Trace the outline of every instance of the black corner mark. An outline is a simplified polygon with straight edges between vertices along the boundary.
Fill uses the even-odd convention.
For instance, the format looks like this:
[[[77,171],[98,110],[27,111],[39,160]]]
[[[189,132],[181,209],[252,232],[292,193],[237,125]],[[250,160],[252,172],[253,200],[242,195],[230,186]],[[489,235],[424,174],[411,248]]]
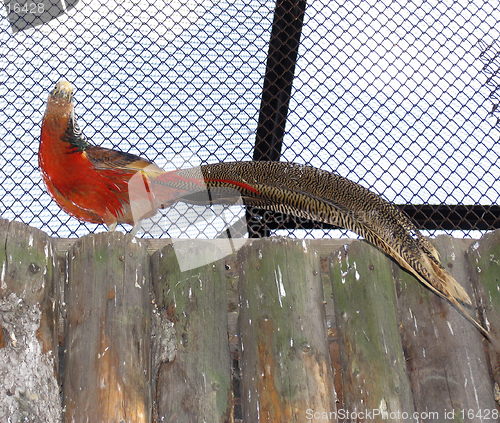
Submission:
[[[75,7],[79,0],[66,0],[63,7],[63,0],[4,0],[4,6],[7,12],[12,31],[15,33],[46,23],[62,15],[67,11]]]

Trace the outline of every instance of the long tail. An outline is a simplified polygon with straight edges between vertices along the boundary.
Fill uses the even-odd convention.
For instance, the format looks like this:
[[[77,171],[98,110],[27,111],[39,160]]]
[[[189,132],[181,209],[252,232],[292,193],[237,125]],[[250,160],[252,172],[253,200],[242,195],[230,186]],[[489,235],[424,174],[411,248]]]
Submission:
[[[195,204],[220,203],[231,203],[235,198],[235,190],[247,205],[331,224],[350,230],[360,235],[395,259],[400,266],[412,273],[426,286],[452,303],[489,339],[489,334],[480,324],[470,317],[458,301],[470,305],[471,300],[465,291],[441,264],[436,250],[421,234],[408,217],[395,206],[363,187],[343,177],[313,167],[281,162],[231,162],[204,165],[199,168],[188,169],[172,172],[179,180],[174,177],[169,179],[168,185],[186,193],[179,200]],[[206,190],[200,190],[199,182],[202,177],[211,194],[207,197]]]

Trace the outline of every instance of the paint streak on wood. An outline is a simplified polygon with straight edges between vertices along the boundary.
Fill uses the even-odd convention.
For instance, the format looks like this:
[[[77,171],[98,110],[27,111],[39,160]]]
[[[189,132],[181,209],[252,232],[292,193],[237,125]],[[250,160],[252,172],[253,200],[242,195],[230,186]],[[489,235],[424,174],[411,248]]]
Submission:
[[[272,350],[274,332],[275,328],[271,320],[265,317],[261,317],[258,321],[259,332],[258,335],[258,355],[259,363],[258,368],[260,375],[258,380],[259,410],[259,422],[263,423],[284,422],[290,421],[291,417],[291,406],[287,397],[279,396],[276,386],[276,380],[274,354]]]
[[[337,409],[345,409],[345,404],[343,383],[342,378],[342,370],[340,354],[340,346],[338,337],[337,332],[337,327],[328,330],[328,338],[331,360],[332,364],[332,368],[334,372],[334,384],[337,402]]]
[[[330,270],[331,252],[336,251],[340,247],[339,243],[328,252],[321,248],[323,254],[320,258],[321,268],[321,274],[324,296],[324,300],[328,338],[331,360],[331,364],[334,374],[334,383],[337,409],[345,409],[343,390],[340,353],[338,333],[336,325],[335,311]],[[321,247],[325,247],[319,244],[316,239],[314,246]]]

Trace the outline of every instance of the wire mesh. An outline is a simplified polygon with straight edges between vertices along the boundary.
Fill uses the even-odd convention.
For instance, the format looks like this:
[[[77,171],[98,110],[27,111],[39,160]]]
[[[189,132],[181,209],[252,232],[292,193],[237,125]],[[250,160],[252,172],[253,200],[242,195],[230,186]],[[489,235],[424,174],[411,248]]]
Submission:
[[[126,2],[5,0],[0,29],[0,137],[2,144],[0,175],[1,217],[18,220],[59,237],[79,236],[106,228],[77,221],[60,210],[45,191],[38,169],[37,154],[41,123],[48,93],[58,80],[67,79],[76,86],[75,101],[80,127],[92,143],[141,155],[167,170],[213,162],[251,160],[254,156],[269,49],[276,5],[275,1],[249,0],[232,2],[183,0]],[[307,2],[299,43],[279,160],[310,164],[345,176],[405,208],[425,228],[448,231],[462,229],[465,236],[474,236],[475,231],[499,227],[497,206],[500,192],[498,108],[500,79],[499,2],[438,1],[424,2],[372,0],[363,2],[315,0]],[[257,234],[262,228],[292,236],[335,236],[339,233],[307,222],[291,221],[288,217],[250,210],[260,227],[252,226]],[[212,237],[229,221],[211,221],[204,227],[187,227],[178,211],[160,217],[165,236]],[[231,208],[229,223],[246,217],[244,208]],[[192,206],[189,212],[201,214],[207,211]]]

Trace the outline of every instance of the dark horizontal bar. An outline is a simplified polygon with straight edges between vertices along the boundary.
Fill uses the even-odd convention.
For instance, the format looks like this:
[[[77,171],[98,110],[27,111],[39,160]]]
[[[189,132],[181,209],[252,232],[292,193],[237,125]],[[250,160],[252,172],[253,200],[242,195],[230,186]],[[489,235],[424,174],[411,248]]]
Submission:
[[[496,205],[404,205],[398,207],[408,214],[416,224],[420,228],[432,230],[438,229],[447,230],[492,230],[500,228],[500,206]]]
[[[500,206],[496,205],[396,205],[408,215],[419,229],[430,230],[492,230],[500,228]],[[336,226],[313,221],[300,219],[293,216],[261,210],[252,208],[249,212],[253,217],[251,231],[260,232],[264,228],[268,230],[287,229],[291,230],[296,229],[340,229]],[[261,229],[255,226],[260,225]]]

